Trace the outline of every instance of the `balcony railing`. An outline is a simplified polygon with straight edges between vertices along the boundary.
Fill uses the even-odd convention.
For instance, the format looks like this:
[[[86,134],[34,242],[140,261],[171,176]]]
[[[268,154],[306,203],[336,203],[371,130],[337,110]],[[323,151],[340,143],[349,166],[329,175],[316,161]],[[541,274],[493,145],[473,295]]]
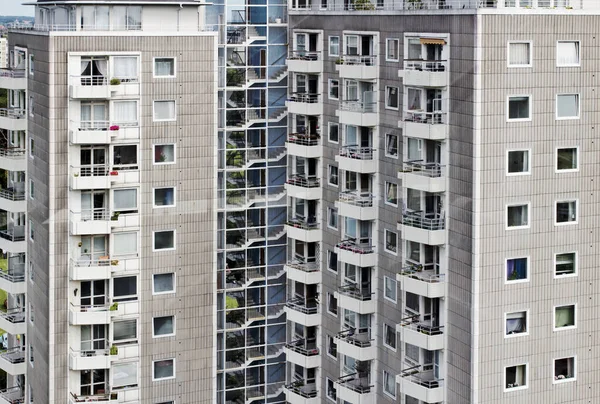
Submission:
[[[344,240],[336,245],[337,248],[349,251],[360,254],[369,254],[374,252],[373,246],[369,243],[358,243],[353,240]]]
[[[26,75],[26,70],[24,69],[7,69],[3,68],[1,69],[0,70],[0,77],[13,78],[24,78]]]
[[[117,393],[98,394],[94,395],[79,395],[71,392],[72,401],[77,403],[84,402],[105,402],[113,400],[117,400]]]
[[[428,177],[433,178],[437,178],[442,176],[445,166],[435,162],[423,162],[423,160],[411,160],[403,163],[403,173],[411,173]]]
[[[84,86],[105,86],[109,84],[107,75],[72,75],[71,78],[75,80],[73,84]]]
[[[0,230],[0,238],[13,242],[22,241],[26,240],[25,239],[25,226],[15,226],[15,227],[4,230]]]
[[[310,273],[319,271],[319,263],[315,261],[307,262],[304,260],[299,260],[295,258],[291,259],[290,259],[286,265],[295,269],[306,272]]]
[[[445,217],[437,213],[426,213],[422,211],[410,211],[403,214],[402,223],[404,225],[421,229],[434,231],[435,230],[443,230],[445,227]]]
[[[99,165],[87,166],[88,165],[82,166],[71,166],[71,170],[73,175],[77,177],[79,176],[84,177],[89,177],[94,176],[103,177],[109,175],[109,166],[105,164],[97,164]]]
[[[358,373],[353,373],[351,374],[345,375],[339,378],[336,382],[347,388],[360,394],[364,394],[369,393],[374,386],[369,384],[368,377],[359,377]]]
[[[303,380],[297,380],[289,384],[285,385],[285,388],[305,398],[313,398],[317,397],[317,391],[315,383],[307,383]]]
[[[15,119],[20,119],[25,118],[26,114],[26,110],[25,109],[17,108],[0,108],[0,117],[5,117]]]
[[[12,364],[17,364],[25,362],[25,347],[13,347],[9,348],[0,355],[3,359]]]
[[[414,383],[429,389],[437,388],[442,386],[443,380],[435,377],[432,370],[420,371],[421,365],[417,365],[408,369],[406,369],[400,373],[400,376]]]
[[[319,51],[294,50],[290,50],[288,58],[288,60],[294,60],[313,61],[317,61],[321,59],[321,52]]]
[[[24,189],[24,185],[23,187],[18,186],[19,183],[15,183],[11,188],[0,189],[0,198],[6,199],[12,201],[21,201],[25,200],[25,193],[22,191],[18,191],[15,189]]]
[[[81,212],[77,212],[71,211],[71,220],[78,221],[108,221],[110,218],[110,212],[105,208],[96,208],[83,210]]]
[[[376,13],[381,11],[446,10],[473,9],[493,8],[504,9],[504,8],[513,9],[555,8],[560,9],[570,8],[575,9],[586,9],[586,3],[572,0],[538,0],[536,8],[531,0],[472,0],[468,1],[464,0],[421,0],[419,1],[387,2],[380,3],[375,1],[365,3],[359,2],[354,3],[334,4],[328,3],[325,7],[321,2],[315,3],[308,2],[301,4],[294,4],[289,8],[292,10],[303,10],[312,9],[314,4],[314,9],[321,11],[351,11]]]
[[[22,308],[16,308],[14,309],[10,309],[8,310],[4,313],[0,313],[0,317],[4,318],[7,321],[14,324],[17,324],[25,322],[25,310]]]
[[[351,328],[346,330],[341,331],[336,334],[336,338],[340,339],[348,343],[360,348],[365,348],[371,346],[373,340],[368,333],[356,333],[355,329]]]
[[[24,282],[25,278],[25,264],[14,264],[10,265],[7,271],[0,270],[0,277],[10,282],[15,283],[20,282]]]
[[[285,182],[288,184],[306,188],[314,188],[319,187],[320,183],[318,177],[307,177],[299,175],[293,175]]]
[[[291,218],[287,221],[287,225],[295,228],[299,228],[305,230],[311,230],[319,228],[319,224],[316,220],[316,217],[312,216],[307,219],[297,217]]]
[[[425,124],[447,124],[446,116],[448,115],[444,112],[434,112],[416,111],[412,111],[404,110],[404,121]]]
[[[316,346],[316,342],[308,342],[304,339],[299,339],[286,344],[286,348],[305,356],[314,356],[319,354],[319,350]]]
[[[428,61],[426,60],[408,60],[404,59],[404,70],[412,70],[432,72],[443,72],[447,70],[447,61],[443,60]]]
[[[319,94],[305,93],[292,93],[290,96],[289,101],[303,103],[318,103],[319,101]]]
[[[315,298],[308,298],[294,297],[296,298],[291,298],[286,302],[286,306],[305,314],[316,314],[318,311],[318,304]]]
[[[352,205],[360,207],[373,207],[373,195],[370,193],[362,193],[355,191],[344,191],[339,194],[339,201]]]
[[[372,160],[375,149],[371,147],[361,147],[357,145],[346,145],[341,147],[339,153],[340,156],[343,157],[360,160]]]
[[[288,136],[288,143],[291,143],[303,146],[317,146],[319,143],[320,136],[317,134],[312,135],[299,133],[290,133]]]
[[[428,336],[440,335],[443,334],[443,326],[435,326],[428,322],[424,322],[418,321],[419,315],[414,315],[401,320],[400,324],[405,328],[415,331]]]
[[[71,307],[73,307],[75,311],[82,312],[103,312],[110,311],[112,307],[108,304],[90,305],[75,305],[71,303]]]
[[[108,340],[103,340],[105,341],[94,341],[94,345],[102,342],[105,348],[101,348],[97,349],[94,348],[77,350],[70,349],[71,355],[81,357],[108,356],[110,352],[109,348],[109,344]]]
[[[371,300],[374,294],[369,290],[364,290],[360,288],[355,284],[348,284],[339,286],[338,291],[342,294],[349,296],[355,299],[363,301],[367,301]]]
[[[12,158],[16,158],[21,157],[25,155],[25,149],[16,147],[12,147],[10,148],[1,148],[0,151],[0,156],[3,157]]]
[[[102,257],[96,258],[92,258],[91,256],[87,257],[81,257],[78,259],[71,259],[70,261],[72,266],[77,267],[88,267],[103,266],[107,266],[111,265],[111,260],[108,255]],[[118,262],[117,259],[113,261]]]
[[[344,55],[339,63],[343,65],[350,65],[373,66],[377,66],[377,56],[369,55],[370,56],[350,55]]]
[[[417,265],[412,265],[402,268],[401,275],[406,276],[428,283],[436,283],[443,282],[446,275],[437,273],[433,270],[427,270],[425,266],[419,264]]]
[[[14,386],[0,391],[0,396],[2,399],[10,404],[17,404],[24,403],[24,392],[20,386]]]
[[[361,113],[371,113],[375,112],[376,108],[376,102],[368,102],[357,100],[344,100],[340,102],[340,109],[344,111],[354,112]]]

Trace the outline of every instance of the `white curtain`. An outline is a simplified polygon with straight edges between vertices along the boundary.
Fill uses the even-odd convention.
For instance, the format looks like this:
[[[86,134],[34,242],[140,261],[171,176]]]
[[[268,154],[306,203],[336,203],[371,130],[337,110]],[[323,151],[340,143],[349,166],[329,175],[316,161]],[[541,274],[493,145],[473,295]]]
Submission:
[[[529,43],[511,43],[509,51],[509,65],[530,65],[530,52]]]
[[[408,92],[408,109],[411,110],[422,110],[421,101],[421,90],[414,89],[409,87]]]
[[[119,189],[114,191],[113,198],[113,207],[115,211],[130,210],[137,210],[137,189]]]
[[[155,293],[168,292],[174,290],[173,283],[173,275],[170,273],[166,274],[156,274],[153,279],[154,291]]]
[[[122,80],[123,81],[132,81],[138,78],[138,58],[134,56],[128,56],[124,57],[114,57],[113,61],[114,65],[114,72],[113,76]]]
[[[134,386],[138,384],[138,362],[131,363],[118,363],[112,364],[111,371],[113,377],[112,383],[112,387]]]
[[[99,74],[102,78],[102,80],[94,80],[93,82],[99,85],[106,85],[106,81],[108,73],[108,61],[105,59],[98,59],[93,61],[96,68]]]
[[[395,204],[397,203],[398,194],[397,191],[397,184],[391,183],[387,183],[388,188],[386,193],[387,198],[387,202]]]
[[[113,6],[111,16],[113,29],[118,30],[125,30],[126,26],[126,18],[127,12],[126,14],[127,6]]]
[[[347,80],[346,83],[346,100],[351,101],[357,101],[358,99],[358,83],[355,81],[351,80]]]
[[[421,60],[422,58],[421,54],[422,48],[422,46],[420,42],[420,39],[416,38],[418,39],[413,38],[408,40],[408,59],[411,60]]]
[[[357,145],[357,127],[348,125],[344,128],[346,128],[345,145],[348,146]]]
[[[157,77],[162,76],[174,76],[174,59],[168,58],[161,59],[155,59],[155,74]]]
[[[80,120],[82,123],[85,122],[90,122],[92,119],[92,105],[90,104],[81,104],[81,109]]]
[[[175,101],[154,101],[154,116],[155,120],[171,120],[175,118]]]
[[[127,233],[118,233],[114,234],[113,239],[113,252],[115,255],[119,255],[136,254],[138,251],[138,241],[137,232],[129,232]]]
[[[421,158],[421,140],[419,139],[412,138],[408,138],[408,154],[407,156],[408,160],[420,160]]]
[[[356,36],[346,36],[346,55],[354,56],[358,55],[358,37]]]
[[[81,6],[81,27],[85,30],[93,29],[95,26],[95,6]]]
[[[109,7],[107,6],[96,6],[96,18],[95,25],[96,29],[101,30],[108,30],[109,28]]]
[[[570,326],[574,325],[574,308],[571,306],[566,306],[564,307],[559,307],[555,309],[555,327],[561,327]]]
[[[575,117],[579,116],[579,96],[576,94],[569,94],[567,95],[557,95],[557,105],[556,105],[558,117]]]
[[[113,117],[112,122],[119,124],[137,124],[137,101],[115,101],[113,104]]]

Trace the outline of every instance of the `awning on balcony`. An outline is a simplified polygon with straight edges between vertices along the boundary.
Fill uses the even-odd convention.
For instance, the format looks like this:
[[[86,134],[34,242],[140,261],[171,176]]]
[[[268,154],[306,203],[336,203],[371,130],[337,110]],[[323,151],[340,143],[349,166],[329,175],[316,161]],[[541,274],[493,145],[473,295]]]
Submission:
[[[443,39],[437,38],[421,38],[420,41],[421,44],[430,45],[445,45],[446,43],[447,42]]]

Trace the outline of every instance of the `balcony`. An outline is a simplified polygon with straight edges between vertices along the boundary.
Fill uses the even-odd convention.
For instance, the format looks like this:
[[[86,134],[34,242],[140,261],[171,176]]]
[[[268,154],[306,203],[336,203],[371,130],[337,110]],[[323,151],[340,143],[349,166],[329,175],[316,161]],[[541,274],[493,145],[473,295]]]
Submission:
[[[367,377],[358,377],[357,374],[350,374],[339,378],[336,382],[337,399],[341,402],[345,401],[354,404],[372,404],[376,403],[375,389],[375,385],[370,385]]]
[[[96,75],[88,75],[86,76],[71,76],[69,82],[69,96],[73,99],[109,99],[110,97],[111,91],[108,78],[106,76]]]
[[[110,178],[111,184],[120,185],[136,185],[140,183],[140,172],[137,166],[114,166],[110,172]]]
[[[5,188],[0,190],[0,209],[10,212],[26,212],[27,208],[27,204],[25,196],[25,182],[17,182],[12,184],[12,187]]]
[[[442,385],[443,385],[443,379],[439,379],[434,376],[433,371],[427,371],[414,373],[409,369],[396,376],[396,381],[400,386],[400,391],[425,403],[438,403],[443,401],[444,397]]]
[[[25,313],[24,309],[20,308],[10,309],[3,313],[0,313],[0,329],[2,329],[6,332],[12,335],[25,334],[27,329],[25,321]]]
[[[285,188],[287,190],[288,196],[308,200],[322,199],[322,190],[319,179],[315,176],[308,177],[300,175],[293,175],[286,181]]]
[[[15,69],[17,68],[8,69],[2,68],[4,69],[0,69],[0,88],[11,90],[25,90],[27,87],[26,69]]]
[[[336,203],[336,207],[338,208],[338,215],[340,216],[349,217],[364,221],[375,220],[377,219],[377,207],[374,202],[374,197],[370,192],[348,191],[344,191],[339,194],[339,199]]]
[[[289,113],[304,115],[321,115],[323,112],[323,104],[321,98],[319,94],[299,93],[292,93],[286,103],[287,108]]]
[[[422,160],[404,161],[402,172],[401,170],[398,174],[398,178],[403,181],[403,187],[433,193],[445,192],[446,186],[445,166],[435,162],[423,162]]]
[[[13,131],[23,131],[27,129],[27,113],[25,109],[15,108],[0,108],[0,129],[3,129]]]
[[[0,390],[0,403],[5,404],[13,404],[24,403],[24,399],[25,400],[23,387],[15,386],[7,389]]]
[[[118,81],[117,85],[115,80],[111,80],[110,86],[110,96],[118,98],[122,97],[129,98],[136,98],[140,96],[140,83],[138,77],[121,77],[117,79]]]
[[[0,249],[5,252],[16,253],[21,253],[26,251],[27,244],[25,240],[25,226],[17,226],[9,225],[7,229],[4,230],[0,230]]]
[[[124,272],[136,272],[140,270],[140,258],[135,254],[128,256],[123,256],[111,257],[110,264],[110,268],[111,272],[116,274]]]
[[[318,74],[323,72],[323,64],[320,51],[293,50],[290,53],[286,61],[289,72],[310,73]]]
[[[307,383],[303,380],[298,380],[284,386],[285,387],[286,402],[290,404],[316,404],[320,403],[320,401],[317,396],[318,396],[316,385],[315,383]]]
[[[287,236],[295,240],[299,240],[305,242],[316,242],[321,241],[322,237],[316,217],[310,217],[307,219],[295,217],[288,220],[286,224]]]
[[[111,126],[108,121],[81,121],[79,122],[71,121],[70,126],[70,140],[71,144],[110,144],[113,138],[118,134],[118,130],[111,130]]]
[[[18,375],[25,374],[26,370],[25,357],[25,347],[16,347],[12,348],[9,348],[0,355],[0,369],[4,370],[9,374],[14,376]]]
[[[114,306],[109,306],[108,304],[100,305],[96,305],[80,306],[71,304],[69,311],[69,321],[71,325],[83,325],[106,324],[110,324],[111,315],[115,308]]]
[[[27,161],[25,157],[25,149],[19,148],[17,147],[1,148],[0,151],[0,168],[9,171],[26,171],[27,167]]]
[[[119,173],[115,171],[113,172],[109,171],[109,167],[106,165],[95,165],[93,166],[71,166],[70,174],[70,188],[73,190],[106,189],[111,188],[111,177]]]
[[[322,274],[320,270],[320,264],[317,262],[306,262],[291,258],[285,266],[287,279],[303,283],[304,284],[319,284],[322,280]]]
[[[403,130],[403,136],[431,140],[437,140],[441,141],[448,138],[448,127],[447,114],[443,112],[404,111],[404,120],[399,123],[399,125]]]
[[[113,260],[111,261],[108,256],[96,258],[93,258],[89,256],[83,256],[76,260],[72,259],[70,261],[69,270],[70,280],[74,281],[89,280],[96,280],[109,279],[111,276],[111,272],[112,268],[111,263],[118,263],[118,261]]]
[[[359,361],[369,361],[377,358],[377,348],[374,343],[374,341],[368,333],[356,333],[354,329],[349,329],[337,333],[335,337],[336,339],[338,353],[350,356]]]
[[[377,172],[378,166],[378,160],[374,157],[375,153],[375,149],[371,147],[361,147],[357,145],[347,145],[340,148],[339,155],[335,156],[335,161],[339,163],[339,168],[340,170],[371,174]]]
[[[336,245],[335,251],[338,255],[338,260],[342,262],[353,264],[360,267],[371,267],[376,265],[377,261],[377,254],[375,254],[374,248],[370,242],[361,243],[351,240],[344,240]]]
[[[26,292],[25,275],[25,264],[20,262],[21,258],[17,256],[13,257],[9,257],[7,261],[3,260],[3,265],[0,265],[0,288],[10,294],[21,294]]]
[[[99,208],[95,209],[90,209],[79,212],[70,211],[70,218],[69,222],[70,226],[70,235],[83,235],[106,234],[110,234],[111,226],[110,215],[107,209],[103,208]]]
[[[445,296],[445,275],[437,273],[432,269],[424,269],[422,265],[413,265],[403,268],[401,272],[396,277],[401,289],[419,295],[429,298],[440,298]]]
[[[287,315],[287,320],[306,326],[304,327],[317,326],[321,324],[321,317],[318,308],[318,303],[315,298],[310,298],[294,297],[296,298],[291,298],[286,302],[285,311]]]
[[[322,157],[323,152],[320,146],[320,134],[293,133],[288,135],[288,138],[286,146],[288,155],[300,156],[306,158],[317,158]]]
[[[421,211],[408,211],[403,214],[402,221],[399,222],[398,229],[402,234],[403,239],[429,245],[442,245],[446,243],[445,218],[438,213],[428,213]]]
[[[119,228],[119,229],[123,228],[140,227],[140,213],[129,213],[123,214],[116,212],[111,215],[110,220],[110,226],[113,228]]]
[[[396,326],[396,331],[402,336],[402,341],[419,347],[431,351],[444,349],[444,343],[443,326],[435,326],[428,322],[421,322],[418,315],[409,316]]]
[[[335,297],[338,299],[338,306],[348,309],[360,314],[366,314],[375,313],[377,304],[377,302],[374,297],[375,293],[371,292],[370,289],[361,289],[357,284],[348,284],[339,287]]]
[[[354,56],[344,55],[342,59],[338,62],[336,62],[336,69],[339,73],[339,78],[362,80],[372,80],[377,79],[379,71],[377,60],[377,56]]]
[[[82,395],[71,393],[69,399],[69,404],[83,403],[92,402],[101,402],[109,404],[115,404],[119,403],[118,397],[117,393],[104,394],[90,395]]]
[[[69,369],[77,371],[91,369],[110,369],[111,361],[117,357],[110,355],[109,348],[104,349],[76,350],[70,349],[69,360]],[[108,340],[103,343],[106,347],[108,344]]]
[[[316,346],[316,342],[310,342],[310,343],[303,339],[300,339],[289,343],[285,345],[286,360],[295,364],[300,365],[305,368],[313,368],[321,366],[321,358],[319,354],[319,350]]]
[[[398,71],[398,76],[403,79],[404,86],[419,87],[440,88],[448,86],[448,62],[440,60],[431,61],[421,60],[404,60],[404,69]]]
[[[339,118],[339,123],[348,125],[370,127],[377,126],[378,122],[377,105],[375,101],[368,102],[364,101],[346,101],[340,101],[340,109],[335,112]]]

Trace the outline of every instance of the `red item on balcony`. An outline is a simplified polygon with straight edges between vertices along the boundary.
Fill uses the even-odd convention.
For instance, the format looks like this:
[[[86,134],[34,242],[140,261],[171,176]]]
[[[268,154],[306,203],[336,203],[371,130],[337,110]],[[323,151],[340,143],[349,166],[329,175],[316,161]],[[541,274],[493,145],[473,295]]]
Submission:
[[[109,174],[112,176],[116,176],[118,175],[118,171],[111,171]]]
[[[116,131],[120,129],[121,128],[117,125],[113,125],[109,127],[109,130],[114,131]]]

